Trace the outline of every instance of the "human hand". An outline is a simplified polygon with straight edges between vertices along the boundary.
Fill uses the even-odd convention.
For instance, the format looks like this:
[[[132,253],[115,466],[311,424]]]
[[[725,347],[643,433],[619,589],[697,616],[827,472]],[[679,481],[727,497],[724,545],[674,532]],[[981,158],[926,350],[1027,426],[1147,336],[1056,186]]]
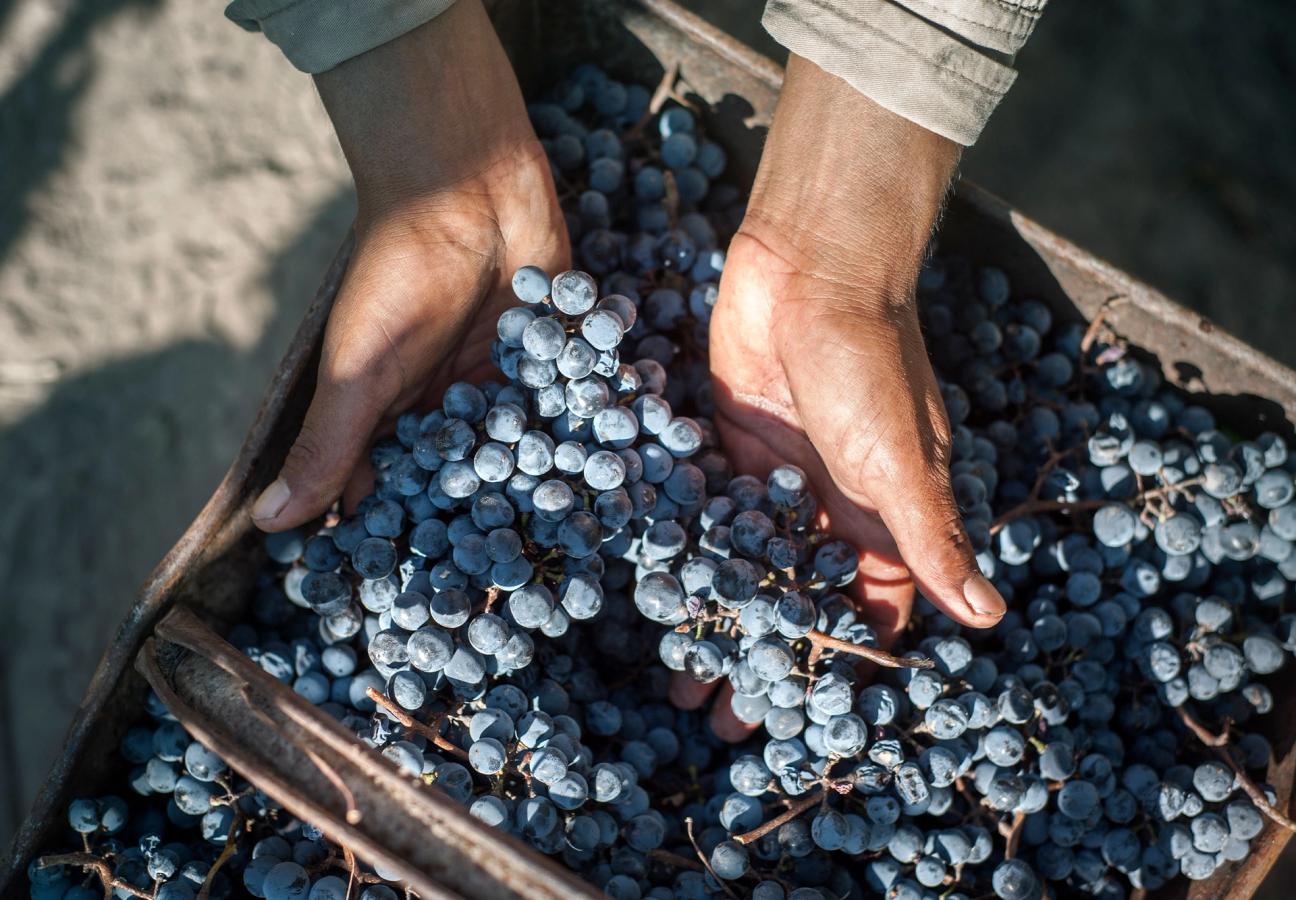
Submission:
[[[743,224],[730,247],[710,328],[711,367],[715,385],[717,426],[736,470],[763,475],[782,462],[805,469],[831,532],[861,547],[860,568],[852,589],[865,617],[886,643],[903,627],[911,610],[914,586],[951,617],[970,626],[989,627],[1004,614],[1004,600],[978,569],[949,484],[950,432],[936,378],[926,355],[914,295],[918,270],[957,157],[958,146],[887,111],[813,64],[793,56]],[[736,741],[751,730],[732,715],[726,683],[711,713],[711,725],[719,736]],[[715,687],[676,673],[671,698],[683,708],[700,707]]]
[[[509,286],[513,271],[530,263],[552,272],[569,268],[567,234],[544,151],[531,128],[515,76],[479,0],[463,0],[418,29],[317,76],[317,85],[352,171],[358,196],[355,250],[327,324],[315,395],[278,478],[262,493],[251,510],[255,525],[266,531],[284,531],[322,514],[355,478],[353,493],[363,490],[365,451],[397,414],[421,402],[436,402],[448,383],[485,376],[498,312],[515,302]]]

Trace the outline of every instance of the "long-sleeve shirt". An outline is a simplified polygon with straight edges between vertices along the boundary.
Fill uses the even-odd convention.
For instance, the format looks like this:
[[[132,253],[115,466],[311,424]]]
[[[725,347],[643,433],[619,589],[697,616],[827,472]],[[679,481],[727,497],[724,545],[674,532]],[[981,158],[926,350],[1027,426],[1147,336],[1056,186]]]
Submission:
[[[1047,0],[768,0],[762,21],[767,31],[783,46],[842,79],[885,108],[958,143],[971,145],[1016,77],[1011,60],[1029,36]],[[446,10],[455,0],[232,0],[225,15],[249,30],[260,30],[282,50],[293,65],[304,72],[318,73],[411,31]]]

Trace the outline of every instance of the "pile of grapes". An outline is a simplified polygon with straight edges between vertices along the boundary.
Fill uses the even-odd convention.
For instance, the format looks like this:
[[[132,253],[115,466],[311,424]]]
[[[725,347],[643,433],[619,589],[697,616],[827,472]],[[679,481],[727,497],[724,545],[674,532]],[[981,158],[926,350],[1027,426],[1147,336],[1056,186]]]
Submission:
[[[816,530],[816,502],[796,467],[736,477],[716,440],[706,350],[709,316],[743,198],[718,178],[726,159],[683,105],[649,110],[649,91],[583,66],[530,111],[554,167],[582,271],[515,273],[516,306],[500,316],[493,354],[500,380],[450,386],[439,409],[410,413],[372,451],[376,488],[352,514],[267,539],[271,565],[233,645],[405,771],[562,863],[614,898],[809,900],[854,897],[1033,900],[1077,894],[1116,898],[1243,861],[1268,817],[1289,828],[1263,778],[1272,750],[1248,725],[1275,704],[1263,680],[1296,649],[1296,616],[1282,612],[1296,568],[1295,460],[1275,434],[1237,441],[1104,327],[1055,323],[1046,305],[1014,295],[1004,272],[937,257],[919,281],[922,318],[953,430],[952,482],[982,569],[1011,603],[993,630],[965,630],[920,599],[898,656],[885,652],[843,591],[857,572],[856,550]],[[395,873],[364,867],[246,784],[154,702],[121,748],[131,768],[120,798],[77,799],[69,811],[73,851],[32,862],[32,898],[101,896],[106,878],[116,896],[184,900],[200,895],[338,900],[395,898]],[[757,728],[738,745],[717,740],[702,713],[676,710],[666,700],[671,673],[730,684],[733,715]]]

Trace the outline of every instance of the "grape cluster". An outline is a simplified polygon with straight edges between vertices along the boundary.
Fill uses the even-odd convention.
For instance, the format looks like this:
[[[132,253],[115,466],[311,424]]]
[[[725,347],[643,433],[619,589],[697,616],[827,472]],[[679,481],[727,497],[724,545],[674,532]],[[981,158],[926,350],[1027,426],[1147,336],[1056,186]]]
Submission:
[[[105,896],[103,872],[117,881],[110,894],[117,898],[149,896],[157,900],[195,900],[206,886],[207,896],[216,900],[249,894],[271,900],[347,900],[348,867],[342,854],[315,827],[295,819],[231,771],[226,762],[188,734],[151,691],[145,701],[150,719],[127,730],[119,747],[133,804],[119,796],[75,798],[68,807],[67,824],[83,850],[32,862],[28,869],[32,900],[100,900]],[[398,894],[368,868],[357,873],[362,885],[351,895],[364,900],[397,900]]]
[[[705,346],[727,239],[742,217],[742,196],[719,179],[726,159],[685,106],[649,110],[650,93],[584,65],[528,109],[554,169],[581,269],[553,275],[526,266],[512,280],[518,303],[499,317],[492,356],[502,380],[451,385],[437,410],[407,413],[371,451],[375,488],[351,514],[266,540],[271,565],[232,644],[394,763],[622,900],[749,895],[764,900],[864,897],[1026,900],[1077,893],[1115,898],[1242,861],[1279,799],[1261,782],[1272,750],[1249,726],[1275,704],[1264,681],[1296,650],[1296,616],[1282,611],[1296,567],[1295,459],[1275,434],[1237,441],[1106,327],[1056,323],[1044,303],[1018,296],[1003,271],[937,256],[919,278],[920,313],[952,428],[952,485],[981,569],[1011,603],[1004,620],[986,632],[961,628],[920,597],[898,657],[888,654],[847,595],[859,561],[854,548],[815,529],[817,506],[803,471],[782,465],[762,479],[734,474],[717,441]],[[176,862],[159,884],[178,898],[210,867],[236,812],[254,824],[220,873],[256,897],[335,897],[338,852],[239,781],[154,705],[158,724],[123,745],[136,792],[156,799],[122,843],[122,801],[76,801],[70,814],[133,885]],[[754,733],[734,746],[719,741],[699,714],[668,705],[671,672],[732,687],[725,702]],[[33,896],[59,897],[74,881],[68,868],[33,869]],[[378,870],[365,900],[388,896]]]
[[[1296,565],[1291,543],[1293,464],[1283,440],[1270,432],[1242,442],[1223,435],[1207,408],[1193,404],[1102,323],[1056,327],[1042,303],[1015,298],[1002,271],[951,262],[924,273],[922,313],[954,431],[953,482],[982,571],[1015,603],[992,633],[929,634],[917,646],[934,657],[946,684],[905,688],[928,728],[944,721],[951,675],[989,696],[999,722],[976,738],[986,757],[970,767],[972,788],[994,807],[1021,814],[1021,859],[1005,896],[1032,897],[1042,881],[1061,882],[1092,892],[1124,892],[1123,883],[1154,890],[1178,874],[1197,880],[1245,857],[1276,797],[1258,783],[1272,757],[1265,738],[1240,728],[1273,708],[1273,695],[1260,679],[1280,669],[1291,650],[1291,617],[1281,611]],[[950,639],[970,648],[967,671],[956,671],[943,660]],[[968,675],[985,660],[993,664],[979,684]]]

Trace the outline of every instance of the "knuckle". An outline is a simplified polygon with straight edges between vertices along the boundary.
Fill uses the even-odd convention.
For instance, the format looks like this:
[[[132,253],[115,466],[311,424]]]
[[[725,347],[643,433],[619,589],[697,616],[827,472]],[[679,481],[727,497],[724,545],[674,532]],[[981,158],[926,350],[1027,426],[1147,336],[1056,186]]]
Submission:
[[[393,396],[400,391],[404,381],[398,346],[392,330],[384,322],[380,309],[338,336],[327,349],[325,358],[321,366],[321,375],[331,386],[349,384],[362,386],[378,400],[389,394]]]
[[[321,430],[308,418],[302,426],[285,462],[285,468],[290,474],[300,475],[318,467],[325,461],[327,453],[327,444]],[[303,489],[309,487],[302,484]]]
[[[944,421],[943,416],[940,420],[933,423],[933,432],[928,442],[929,452],[932,461],[931,465],[940,471],[944,479],[948,481],[947,471],[952,454],[952,438],[948,424]]]
[[[870,484],[893,468],[893,462],[896,455],[883,434],[870,433],[872,429],[861,429],[844,435],[837,448],[837,457],[839,473],[836,479],[841,487],[849,491],[862,492]]]
[[[937,524],[936,532],[942,544],[956,555],[962,563],[969,564],[974,555],[970,539],[965,529],[961,518],[955,510],[946,510],[935,520]]]

